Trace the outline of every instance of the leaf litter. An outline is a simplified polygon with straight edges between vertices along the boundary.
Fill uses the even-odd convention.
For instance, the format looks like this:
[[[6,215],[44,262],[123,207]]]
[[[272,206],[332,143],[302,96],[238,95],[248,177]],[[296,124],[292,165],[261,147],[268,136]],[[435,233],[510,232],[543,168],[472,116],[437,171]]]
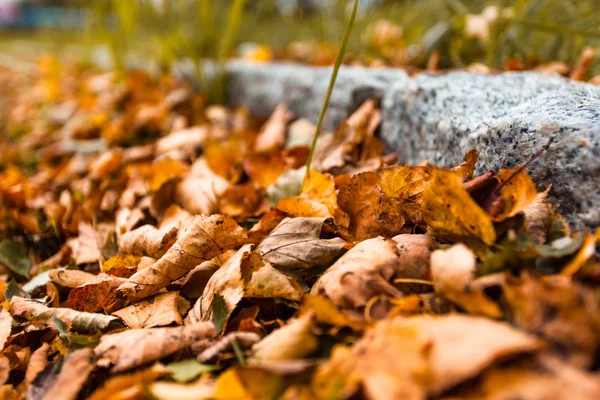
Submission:
[[[23,88],[8,119],[8,132],[21,132],[19,142],[2,136],[0,166],[0,233],[0,283],[3,308],[0,313],[0,398],[241,398],[496,399],[600,399],[597,367],[600,363],[600,263],[598,255],[599,232],[574,232],[546,199],[550,187],[538,192],[524,166],[476,175],[477,151],[472,149],[455,168],[397,165],[376,136],[380,117],[375,101],[367,101],[333,133],[324,133],[317,146],[312,168],[303,182],[313,125],[293,117],[283,104],[264,125],[245,111],[207,105],[187,84],[172,77],[155,78],[133,71],[121,79],[65,66],[58,78],[47,76],[42,67],[36,85]],[[59,90],[51,102],[43,94],[51,79]],[[165,100],[176,91],[181,101],[176,104]],[[68,118],[59,118],[63,107],[72,107]]]

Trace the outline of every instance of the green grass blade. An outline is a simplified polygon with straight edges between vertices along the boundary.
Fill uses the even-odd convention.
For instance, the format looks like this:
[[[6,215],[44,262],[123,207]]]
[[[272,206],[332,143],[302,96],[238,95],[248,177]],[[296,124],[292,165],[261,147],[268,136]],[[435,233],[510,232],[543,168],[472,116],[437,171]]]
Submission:
[[[307,162],[306,172],[304,180],[307,178],[311,168],[312,161],[316,146],[319,134],[320,134],[325,114],[329,104],[330,100],[340,67],[342,63],[343,59],[356,16],[359,3],[359,0],[355,0],[351,15],[334,65],[327,92],[320,114],[315,132],[308,157]]]

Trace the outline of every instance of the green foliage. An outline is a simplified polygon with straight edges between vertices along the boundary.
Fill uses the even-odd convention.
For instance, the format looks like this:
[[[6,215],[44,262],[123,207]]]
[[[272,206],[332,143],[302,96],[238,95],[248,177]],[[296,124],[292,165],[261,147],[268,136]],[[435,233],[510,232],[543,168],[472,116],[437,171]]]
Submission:
[[[15,273],[23,277],[29,278],[29,271],[32,266],[27,254],[27,248],[22,243],[18,243],[10,240],[5,240],[0,243],[0,264],[4,265]]]
[[[217,367],[210,365],[200,363],[193,359],[189,359],[181,361],[168,364],[167,367],[171,372],[171,376],[176,382],[185,383],[193,380],[198,377],[204,373],[216,370]]]

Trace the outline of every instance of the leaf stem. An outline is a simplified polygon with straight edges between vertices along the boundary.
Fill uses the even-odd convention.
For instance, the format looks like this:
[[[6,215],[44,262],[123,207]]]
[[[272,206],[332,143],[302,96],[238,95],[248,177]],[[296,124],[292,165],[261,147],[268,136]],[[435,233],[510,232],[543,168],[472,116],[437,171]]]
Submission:
[[[355,0],[351,15],[334,65],[327,92],[320,114],[308,157],[306,167],[306,171],[304,181],[306,181],[310,171],[313,158],[318,138],[321,131],[325,114],[329,104],[330,100],[340,67],[342,63],[346,48],[356,16],[359,3],[359,0]]]

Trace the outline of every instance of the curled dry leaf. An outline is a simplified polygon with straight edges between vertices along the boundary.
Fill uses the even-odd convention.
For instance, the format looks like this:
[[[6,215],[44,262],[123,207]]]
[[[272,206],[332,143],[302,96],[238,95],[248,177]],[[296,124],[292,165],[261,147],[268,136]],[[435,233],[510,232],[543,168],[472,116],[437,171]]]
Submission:
[[[11,333],[12,325],[13,320],[11,315],[6,309],[1,309],[0,312],[0,352],[4,347],[7,340]]]
[[[436,250],[431,255],[431,273],[435,291],[449,300],[457,304],[469,313],[484,315],[493,318],[500,318],[502,313],[498,305],[486,296],[482,289],[473,288],[474,273],[476,268],[476,258],[472,251],[463,244],[457,244],[445,250]]]
[[[313,217],[315,218],[286,218],[263,240],[256,250],[265,261],[277,268],[290,269],[302,269],[317,266],[327,266],[340,252],[346,242],[342,238],[320,239],[322,229],[325,218]]]
[[[89,376],[94,369],[93,354],[93,350],[85,348],[71,352],[67,355],[63,363],[60,371],[50,389],[43,395],[42,399],[47,400],[59,399],[72,400],[77,399],[80,391],[87,381]]]
[[[121,318],[129,328],[149,328],[157,326],[165,326],[174,323],[182,325],[182,316],[188,310],[190,306],[189,302],[180,296],[178,292],[168,292],[155,295],[154,297],[134,304],[124,308],[111,314]]]
[[[437,394],[459,383],[474,377],[496,360],[523,353],[535,351],[541,348],[542,342],[503,323],[491,321],[483,318],[454,314],[445,316],[422,316],[407,318],[399,317],[389,320],[380,321],[349,349],[345,347],[335,348],[331,359],[320,367],[313,378],[313,389],[318,398],[343,398],[355,394],[361,386],[365,397],[372,399],[420,399]]]
[[[217,341],[201,352],[196,358],[200,363],[205,363],[214,359],[223,353],[232,350],[235,341],[242,350],[249,348],[261,339],[258,334],[250,332],[231,332],[222,337]]]
[[[464,188],[461,179],[456,173],[435,168],[431,170],[431,179],[422,196],[422,217],[431,235],[439,239],[451,241],[471,241],[476,240],[488,245],[494,244],[496,237],[496,233],[490,216],[482,209],[475,202]]]
[[[153,294],[173,281],[182,277],[197,265],[241,244],[246,240],[246,233],[235,221],[228,217],[219,215],[209,216],[196,216],[190,225],[161,259],[151,266],[136,273],[118,288],[118,292],[127,298],[136,299],[141,299]]]
[[[53,269],[48,272],[48,276],[50,280],[64,287],[69,288],[74,288],[83,285],[95,277],[95,275],[84,271],[64,269]]]
[[[147,256],[158,259],[163,256],[166,252],[175,242],[177,238],[178,228],[173,228],[167,232],[164,232],[151,225],[145,225],[132,231],[128,232],[121,236],[119,243],[119,252],[140,256]]]
[[[328,269],[317,281],[312,288],[311,294],[315,295],[322,294],[329,298],[337,305],[341,307],[357,308],[365,306],[368,300],[373,296],[384,293],[398,297],[401,293],[393,286],[389,282],[396,271],[398,266],[398,259],[395,245],[391,241],[378,237],[361,242],[345,254]]]
[[[214,337],[216,333],[213,324],[209,322],[201,322],[192,325],[177,327],[129,330],[113,334],[105,335],[101,338],[99,344],[94,351],[98,359],[96,365],[105,367],[113,364],[112,373],[120,373],[165,357],[189,346],[199,340]]]
[[[399,259],[397,276],[400,278],[422,280],[429,280],[431,276],[430,267],[430,257],[431,253],[430,248],[435,243],[429,235],[409,234],[402,234],[393,237],[392,240],[396,243]]]
[[[228,251],[208,261],[203,262],[190,271],[181,285],[181,293],[188,298],[200,298],[210,278],[220,267],[224,263],[236,253],[233,249]]]
[[[218,202],[218,198],[230,187],[230,183],[222,177],[214,173],[208,165],[205,159],[201,158],[196,161],[192,167],[192,171],[184,177],[177,186],[175,194],[175,202],[192,214],[205,214],[209,215],[215,212]]]
[[[121,322],[118,318],[101,314],[82,312],[77,311],[67,308],[50,308],[35,300],[27,299],[19,297],[13,297],[10,302],[10,313],[14,316],[25,318],[30,321],[39,321],[48,322],[54,317],[58,318],[69,328],[78,332],[84,332],[103,331],[122,326]]]
[[[126,279],[102,273],[101,273],[80,286],[73,288],[70,292],[65,305],[75,310],[88,312],[92,313],[107,309],[117,301],[116,290]]]
[[[206,400],[215,399],[215,383],[213,380],[205,379],[199,379],[195,382],[190,384],[184,384],[159,381],[161,382],[155,382],[149,385],[148,388],[153,397],[159,400],[169,400],[173,399],[184,400]]]
[[[552,205],[547,201],[547,196],[551,188],[550,186],[543,192],[537,193],[535,200],[524,209],[525,222],[523,228],[523,230],[531,240],[537,244],[542,244],[546,243],[548,235],[551,229],[554,212]]]
[[[465,155],[464,162],[457,167],[453,168],[453,169],[461,178],[463,182],[468,181],[473,179],[475,169],[478,159],[478,153],[476,149],[472,149]]]
[[[196,303],[186,318],[186,323],[194,323],[209,318],[211,314],[211,307],[215,293],[223,297],[229,315],[242,298],[276,298],[294,301],[300,301],[302,291],[299,284],[264,261],[258,253],[251,251],[252,245],[248,244],[244,246],[212,275],[201,297]]]
[[[286,325],[272,332],[252,347],[252,358],[258,360],[266,361],[295,359],[307,357],[315,351],[318,345],[318,341],[313,332],[314,326],[314,314],[309,312],[298,318],[290,320]]]
[[[499,191],[500,198],[496,205],[492,205],[491,213],[494,217],[494,221],[499,222],[514,216],[524,210],[536,200],[537,190],[533,182],[525,170],[518,168],[510,170],[500,170],[498,173],[499,178],[505,183]]]

